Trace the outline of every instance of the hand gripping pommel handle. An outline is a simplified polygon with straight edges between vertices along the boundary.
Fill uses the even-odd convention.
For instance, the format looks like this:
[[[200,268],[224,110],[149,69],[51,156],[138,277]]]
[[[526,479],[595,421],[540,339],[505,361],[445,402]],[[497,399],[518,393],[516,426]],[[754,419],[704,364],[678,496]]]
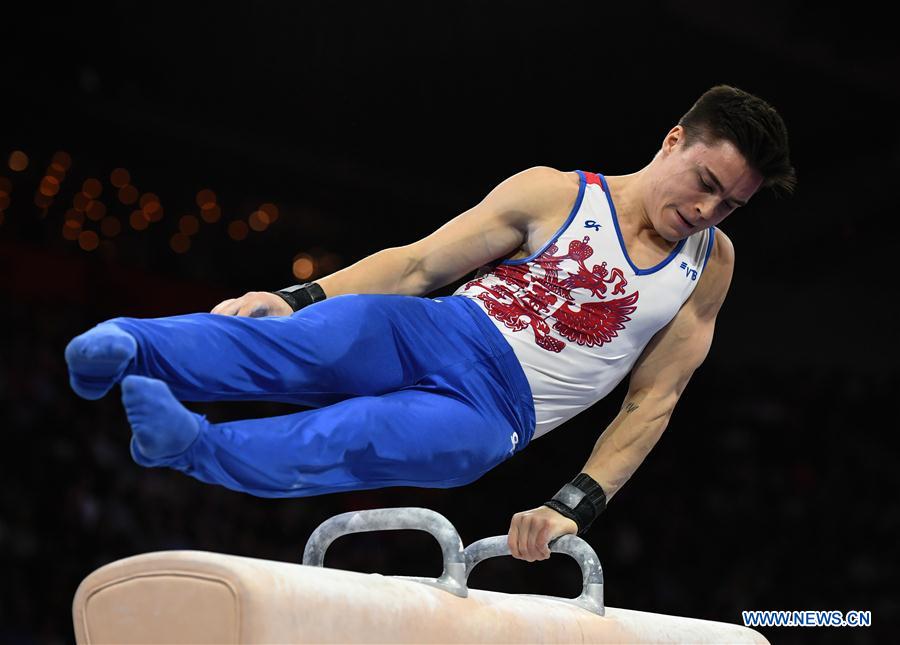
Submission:
[[[582,571],[583,587],[581,595],[575,598],[559,598],[559,600],[574,604],[600,616],[605,616],[603,593],[603,573],[601,564],[596,554],[587,542],[574,535],[564,535],[549,542],[550,552],[569,555],[577,561]],[[468,578],[475,566],[486,559],[493,557],[511,555],[506,535],[483,538],[471,544],[464,550],[465,564],[465,573],[464,584],[467,584]]]
[[[322,568],[326,551],[333,541],[342,536],[354,533],[377,531],[410,529],[429,532],[441,546],[444,567],[442,575],[437,579],[405,576],[391,576],[419,582],[440,588],[462,598],[467,597],[465,556],[462,541],[455,528],[445,517],[429,509],[413,507],[400,507],[347,512],[333,517],[323,523],[313,531],[305,547],[302,564]]]

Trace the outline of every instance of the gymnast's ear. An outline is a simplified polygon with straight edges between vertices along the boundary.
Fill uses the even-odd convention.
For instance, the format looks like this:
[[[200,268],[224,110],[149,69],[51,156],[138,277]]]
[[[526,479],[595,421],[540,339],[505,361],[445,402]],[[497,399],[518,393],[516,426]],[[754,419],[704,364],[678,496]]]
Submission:
[[[676,125],[667,133],[663,140],[660,152],[663,156],[667,156],[680,147],[682,147],[686,144],[685,137],[686,134],[683,126],[679,125]]]

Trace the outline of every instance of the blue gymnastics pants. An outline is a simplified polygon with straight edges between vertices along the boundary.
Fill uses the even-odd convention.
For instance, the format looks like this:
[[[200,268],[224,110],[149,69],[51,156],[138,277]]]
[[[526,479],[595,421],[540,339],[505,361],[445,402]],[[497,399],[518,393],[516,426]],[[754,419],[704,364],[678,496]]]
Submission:
[[[150,460],[132,443],[132,458],[144,466],[169,466],[205,482],[263,497],[298,497],[389,486],[450,487],[467,484],[524,448],[532,438],[536,418],[529,384],[513,350],[476,303],[460,295],[432,299],[397,295],[344,295],[326,299],[286,317],[248,318],[201,313],[154,319],[116,318],[108,321],[134,336],[139,348],[126,373],[161,379],[180,401],[262,400],[295,403],[312,409],[275,417],[213,423],[197,413],[200,434],[188,449],[172,458]]]

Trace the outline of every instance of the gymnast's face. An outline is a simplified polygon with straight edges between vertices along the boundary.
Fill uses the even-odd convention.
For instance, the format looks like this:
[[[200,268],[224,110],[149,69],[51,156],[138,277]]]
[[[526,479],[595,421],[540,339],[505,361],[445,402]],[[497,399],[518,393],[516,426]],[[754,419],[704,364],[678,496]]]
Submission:
[[[749,166],[743,156],[731,142],[720,141],[710,146],[696,139],[690,147],[686,147],[683,126],[675,126],[667,135],[656,158],[645,206],[655,229],[660,236],[669,241],[674,242],[719,223],[747,202],[763,183],[763,177]]]

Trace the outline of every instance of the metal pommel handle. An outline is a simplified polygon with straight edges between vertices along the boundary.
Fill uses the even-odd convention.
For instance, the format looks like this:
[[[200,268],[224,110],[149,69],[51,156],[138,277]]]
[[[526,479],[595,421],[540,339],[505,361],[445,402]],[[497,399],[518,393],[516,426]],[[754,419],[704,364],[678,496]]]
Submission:
[[[429,509],[414,507],[400,507],[347,512],[328,519],[315,529],[308,540],[303,553],[303,565],[322,567],[326,551],[333,541],[342,536],[354,533],[376,531],[409,529],[427,531],[439,542],[442,552],[444,569],[440,579],[403,576],[395,576],[435,586],[463,598],[469,596],[466,584],[466,561],[462,541],[454,526],[442,515]]]
[[[583,587],[581,595],[573,599],[561,598],[559,600],[574,604],[600,616],[605,616],[603,593],[603,573],[599,559],[593,549],[582,539],[574,535],[564,535],[548,543],[551,552],[569,555],[577,561],[582,571]],[[464,550],[465,562],[465,583],[475,566],[484,560],[493,557],[511,555],[506,535],[483,538],[471,544]]]

